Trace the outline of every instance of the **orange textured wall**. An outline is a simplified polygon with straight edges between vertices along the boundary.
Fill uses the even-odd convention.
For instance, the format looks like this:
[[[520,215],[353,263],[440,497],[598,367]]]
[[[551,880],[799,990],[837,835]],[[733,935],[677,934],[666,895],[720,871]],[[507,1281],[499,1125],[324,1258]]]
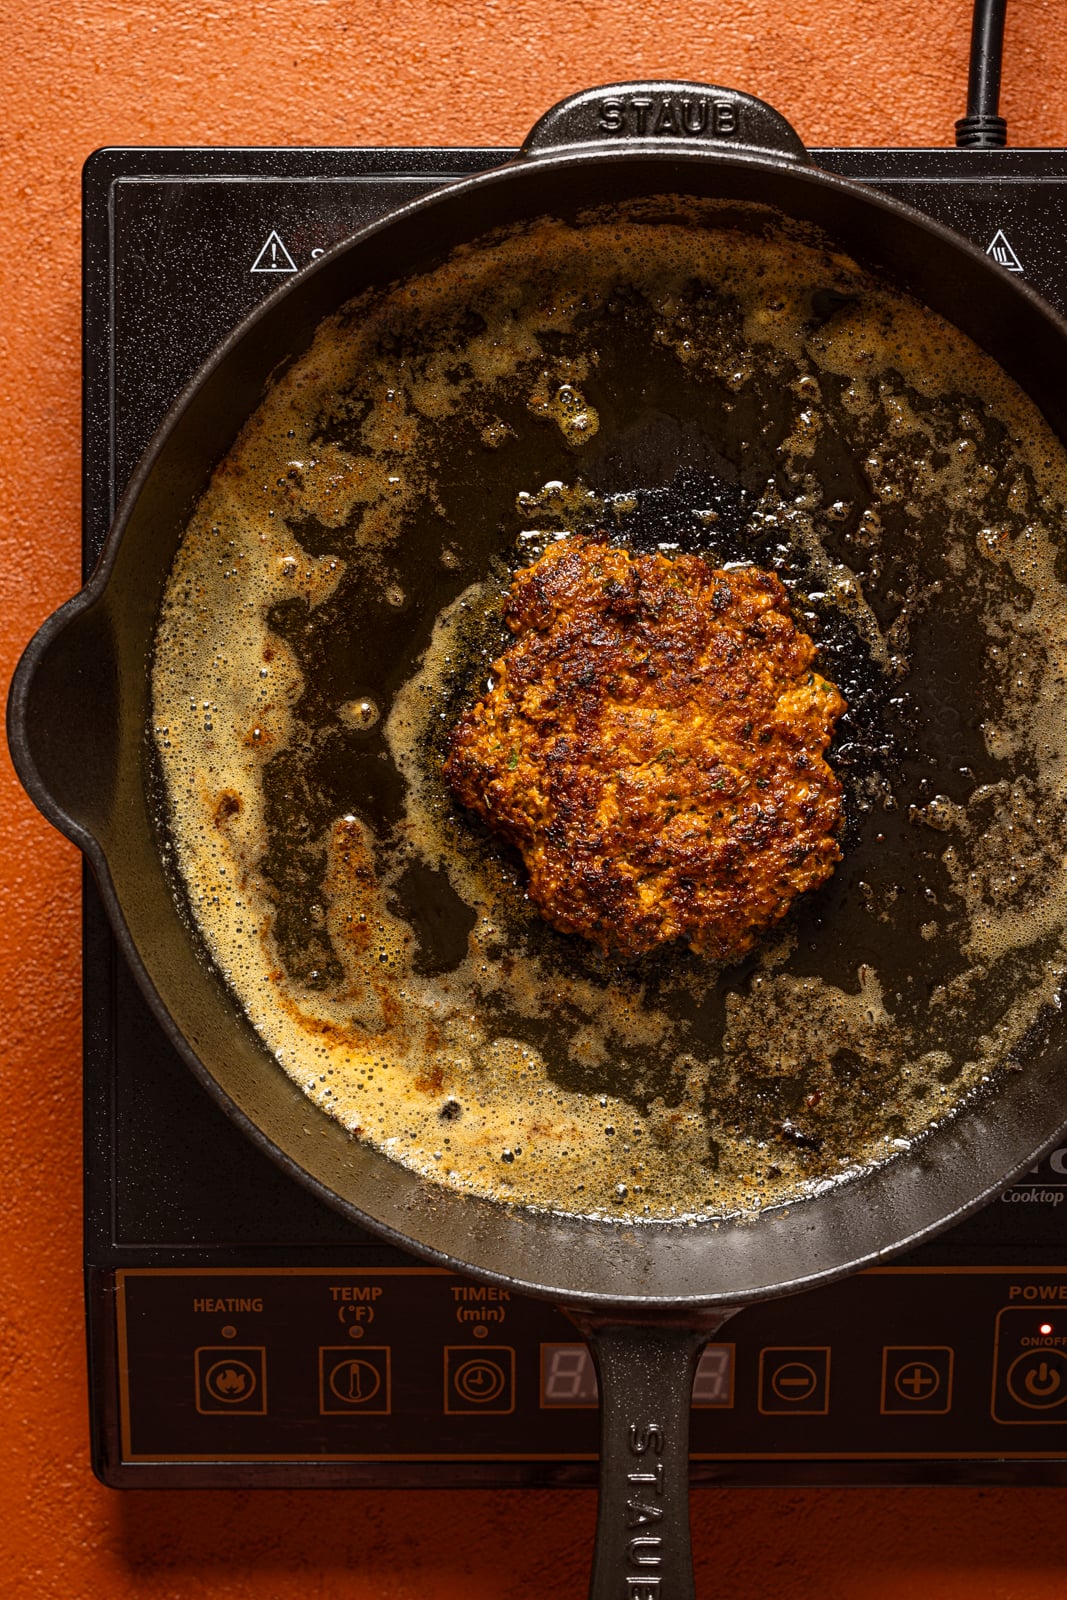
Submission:
[[[945,144],[963,104],[970,0],[615,0],[601,7],[549,0],[166,0],[10,0],[0,21],[0,73],[5,81],[0,126],[0,542],[0,668],[5,682],[32,628],[79,583],[79,171],[88,152],[103,143],[516,143],[543,108],[573,89],[629,76],[701,77],[756,92],[779,106],[809,143]],[[90,1477],[86,1439],[79,1236],[78,858],[22,796],[4,756],[0,775],[2,908],[0,935],[0,1595],[38,1600],[144,1596],[157,1600],[287,1600],[572,1597],[583,1593],[594,1506],[591,1493],[401,1492],[111,1493]],[[1062,1594],[1067,1532],[1063,1490],[908,1490],[876,1492],[699,1492],[694,1499],[699,1592],[725,1600],[928,1596],[935,1600],[1053,1600]],[[1003,102],[1015,144],[1067,144],[1067,8],[1053,0],[1010,0]]]

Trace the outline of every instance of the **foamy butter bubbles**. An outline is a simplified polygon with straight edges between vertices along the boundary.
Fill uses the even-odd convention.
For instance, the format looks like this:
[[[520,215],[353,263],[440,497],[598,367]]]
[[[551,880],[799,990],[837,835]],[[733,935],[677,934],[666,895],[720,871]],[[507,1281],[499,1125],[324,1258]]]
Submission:
[[[1056,994],[1064,972],[1067,917],[1067,602],[1057,572],[1067,499],[1065,451],[1021,393],[960,334],[807,232],[762,209],[669,200],[592,214],[578,226],[549,218],[463,249],[414,280],[367,294],[323,323],[310,350],[279,377],[218,470],[190,522],[167,584],[154,643],[152,727],[185,894],[209,953],[271,1053],[325,1112],[430,1180],[513,1204],[631,1219],[758,1213],[892,1157],[991,1080]],[[739,968],[720,974],[685,951],[622,968],[539,924],[514,858],[456,811],[439,775],[449,728],[507,643],[500,608],[514,569],[553,539],[596,528],[661,550],[702,549],[726,567],[754,562],[778,570],[850,705],[830,754],[847,789],[850,824],[836,877]],[[691,513],[649,498],[692,462],[713,462],[718,478]],[[644,439],[663,483],[626,476],[627,451]],[[645,393],[671,397],[643,434]]]

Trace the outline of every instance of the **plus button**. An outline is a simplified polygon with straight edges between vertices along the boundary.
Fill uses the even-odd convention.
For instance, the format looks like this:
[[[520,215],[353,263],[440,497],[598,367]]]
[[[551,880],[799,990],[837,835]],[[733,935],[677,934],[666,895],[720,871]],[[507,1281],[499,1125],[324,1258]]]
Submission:
[[[952,1351],[947,1347],[885,1347],[883,1356],[882,1414],[919,1414],[944,1413],[951,1406],[952,1368]]]

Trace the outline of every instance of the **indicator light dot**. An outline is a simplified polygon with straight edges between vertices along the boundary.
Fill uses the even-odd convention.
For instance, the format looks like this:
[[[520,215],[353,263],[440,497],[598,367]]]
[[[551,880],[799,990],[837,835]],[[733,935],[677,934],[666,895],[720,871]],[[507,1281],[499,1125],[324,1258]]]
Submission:
[[[1053,1328],[1051,1324],[1046,1321],[1039,1326],[1039,1333],[1046,1336],[1051,1334],[1053,1332]]]

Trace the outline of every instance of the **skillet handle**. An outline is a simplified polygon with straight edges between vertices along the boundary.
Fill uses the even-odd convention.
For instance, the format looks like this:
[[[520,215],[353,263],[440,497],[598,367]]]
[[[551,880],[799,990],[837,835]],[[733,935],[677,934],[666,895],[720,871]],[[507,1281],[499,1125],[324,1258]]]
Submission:
[[[670,146],[768,158],[807,164],[811,161],[799,136],[785,118],[765,102],[739,91],[684,81],[623,82],[583,91],[560,102],[541,117],[523,143],[521,156],[531,158],[550,155],[568,147],[613,147],[631,152],[635,145],[662,149]]]
[[[113,808],[120,710],[120,691],[116,642],[110,614],[103,602],[86,600],[84,591],[48,618],[25,649],[12,680],[7,705],[8,742],[13,764],[30,797],[50,822],[87,853],[99,871],[102,845],[107,840]]]
[[[590,1343],[598,1374],[601,1415],[600,1482],[596,1539],[589,1600],[694,1600],[689,1521],[689,1422],[694,1375],[704,1346],[732,1311],[706,1316],[699,1326],[615,1324],[574,1317]]]

